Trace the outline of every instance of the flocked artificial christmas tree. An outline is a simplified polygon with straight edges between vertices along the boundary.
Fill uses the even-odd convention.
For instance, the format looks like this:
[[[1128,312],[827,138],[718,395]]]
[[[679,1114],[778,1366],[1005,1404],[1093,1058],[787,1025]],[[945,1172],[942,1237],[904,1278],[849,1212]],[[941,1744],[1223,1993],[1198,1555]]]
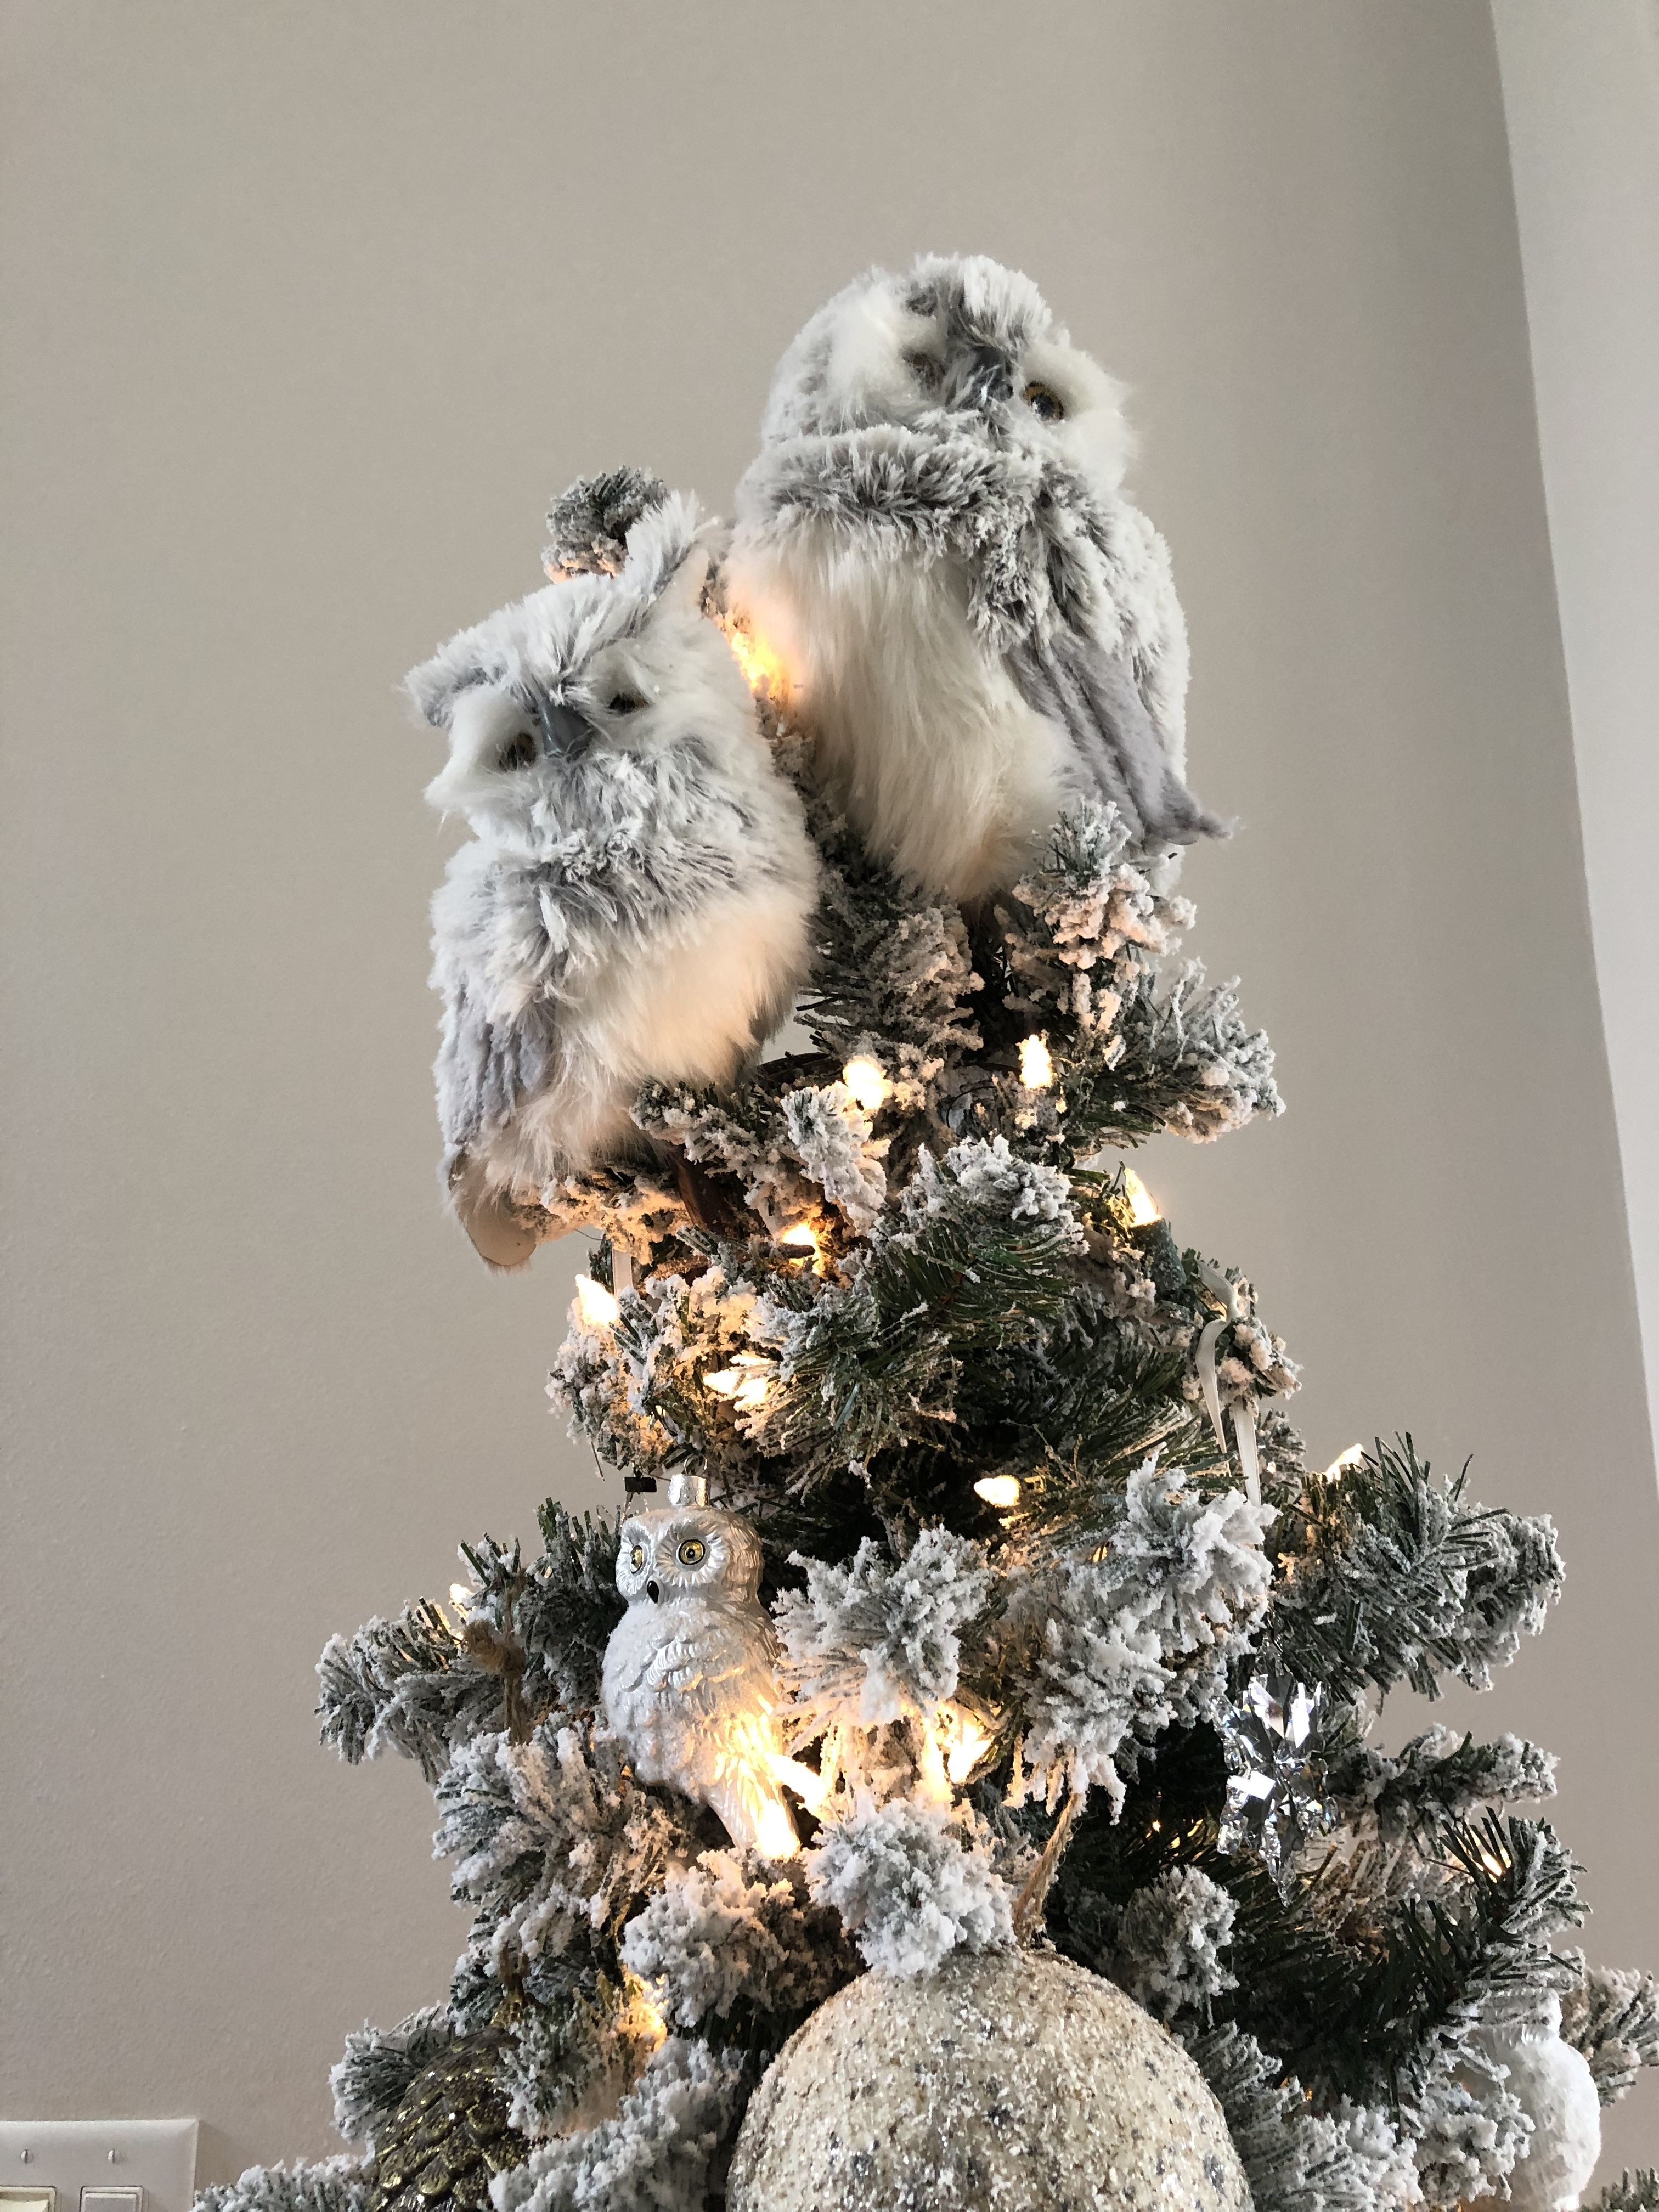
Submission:
[[[1596,2155],[1598,2110],[1659,2057],[1659,1989],[1583,1964],[1574,1865],[1529,1806],[1552,1789],[1547,1753],[1434,1730],[1384,1751],[1382,1699],[1455,1677],[1479,1688],[1542,1623],[1562,1574],[1550,1524],[1482,1507],[1402,1438],[1313,1471],[1285,1411],[1297,1374],[1242,1275],[1178,1244],[1123,1158],[1154,1132],[1209,1139],[1279,1108],[1267,1042],[1178,950],[1193,911],[1174,890],[1178,842],[1215,828],[1184,786],[1184,638],[1161,544],[1118,490],[1125,442],[1115,388],[1067,346],[1029,285],[987,263],[932,263],[842,295],[786,356],[731,553],[653,481],[629,470],[575,488],[554,508],[547,588],[455,641],[413,684],[452,750],[434,794],[473,825],[436,908],[447,1190],[477,1244],[499,1264],[579,1231],[593,1246],[550,1390],[627,1493],[614,1518],[542,1507],[540,1552],[484,1538],[464,1547],[470,1585],[331,1643],[319,1665],[324,1738],[351,1761],[392,1749],[421,1764],[472,1932],[449,1990],[411,2021],[352,2036],[333,2079],[346,2154],[208,2192],[216,2212],[541,2212],[1181,2203],[1271,2212],[1370,2212],[1509,2197],[1534,2212],[1575,2203]],[[1607,2192],[1606,2212],[1653,2212],[1647,2172]],[[793,991],[802,1048],[758,1057]]]

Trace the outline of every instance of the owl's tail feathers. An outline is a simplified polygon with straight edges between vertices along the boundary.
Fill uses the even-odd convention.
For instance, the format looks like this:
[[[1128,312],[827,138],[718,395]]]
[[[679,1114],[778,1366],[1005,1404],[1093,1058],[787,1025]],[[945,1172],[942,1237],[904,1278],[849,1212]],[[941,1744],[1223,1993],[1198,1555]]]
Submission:
[[[1156,801],[1147,810],[1150,842],[1189,844],[1202,837],[1231,838],[1237,827],[1237,818],[1217,817],[1200,802],[1172,766],[1165,765]]]
[[[707,1800],[735,1843],[749,1845],[768,1859],[780,1860],[793,1856],[799,1848],[799,1838],[790,1808],[775,1782],[751,1770],[733,1768],[722,1774],[709,1789]]]
[[[1007,655],[1006,665],[1027,704],[1066,732],[1089,794],[1117,806],[1130,832],[1133,849],[1150,851],[1162,846],[1191,844],[1201,837],[1230,836],[1235,825],[1205,809],[1188,787],[1171,754],[1170,733],[1155,717],[1127,654],[1105,653],[1092,639],[1063,629],[1043,642],[1020,642]]]
[[[449,1205],[480,1256],[495,1270],[514,1270],[526,1265],[538,1245],[553,1231],[550,1218],[538,1206],[519,1202],[507,1192],[488,1180],[483,1164],[461,1151],[446,1162],[445,1178]]]

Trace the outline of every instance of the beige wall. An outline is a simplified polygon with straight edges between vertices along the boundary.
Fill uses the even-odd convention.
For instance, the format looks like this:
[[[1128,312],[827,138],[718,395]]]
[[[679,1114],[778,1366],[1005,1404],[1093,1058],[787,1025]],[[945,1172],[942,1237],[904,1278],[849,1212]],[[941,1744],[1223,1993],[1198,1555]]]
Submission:
[[[540,1396],[574,1263],[546,1253],[526,1280],[488,1280],[436,1212],[422,911],[445,847],[418,794],[435,758],[392,688],[439,635],[534,582],[542,499],[579,470],[634,458],[722,501],[745,457],[771,360],[811,307],[867,259],[967,246],[1024,264],[1139,396],[1146,501],[1170,534],[1197,646],[1192,742],[1198,787],[1246,829],[1193,866],[1204,948],[1277,1036],[1291,1115],[1208,1153],[1163,1147],[1146,1168],[1184,1234],[1255,1267],[1267,1310],[1309,1366],[1304,1420],[1316,1452],[1401,1425],[1496,1498],[1558,1514],[1573,1571],[1555,1627],[1479,1719],[1527,1727],[1564,1753],[1562,1817],[1599,1904],[1594,1951],[1659,1963],[1652,1886],[1659,1644],[1650,1603],[1659,1543],[1626,1238],[1590,944],[1491,26],[1478,0],[698,7],[9,1],[3,226],[9,559],[4,654],[9,1429],[3,2105],[17,2113],[199,2112],[216,2166],[327,2145],[325,2071],[349,2028],[438,1994],[459,1936],[411,1771],[346,1771],[314,1747],[311,1664],[327,1632],[448,1583],[458,1536],[530,1529],[540,1494],[595,1495]],[[1620,2117],[1627,2155],[1658,2114],[1652,2092]]]
[[[1619,1134],[1651,1417],[1659,1411],[1659,1029],[1654,1022],[1655,978],[1659,973],[1659,878],[1652,864],[1654,824],[1659,820],[1659,624],[1654,608],[1659,581],[1659,0],[1580,0],[1568,11],[1547,0],[1495,0],[1493,10],[1516,197],[1553,560],[1567,676],[1594,941]]]

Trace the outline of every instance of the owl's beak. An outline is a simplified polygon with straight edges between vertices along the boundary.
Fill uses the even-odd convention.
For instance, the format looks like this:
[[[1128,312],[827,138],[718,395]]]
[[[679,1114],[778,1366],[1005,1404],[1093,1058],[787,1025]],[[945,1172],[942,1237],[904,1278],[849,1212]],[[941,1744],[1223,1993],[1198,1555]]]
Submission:
[[[541,726],[547,752],[571,758],[580,757],[586,749],[594,733],[592,726],[575,708],[538,694],[532,696],[532,707]]]
[[[660,1601],[660,1588],[659,1583],[653,1578],[645,1585],[646,1594],[653,1605]]]
[[[1012,380],[1011,368],[1005,356],[994,348],[984,345],[975,348],[973,373],[969,383],[969,404],[988,404],[1008,400],[1012,395]]]

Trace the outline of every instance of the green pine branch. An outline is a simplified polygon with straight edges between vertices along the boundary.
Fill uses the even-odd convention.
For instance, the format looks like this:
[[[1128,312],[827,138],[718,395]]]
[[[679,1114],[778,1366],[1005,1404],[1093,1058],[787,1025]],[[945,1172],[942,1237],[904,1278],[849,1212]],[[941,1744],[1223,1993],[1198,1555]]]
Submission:
[[[1359,1466],[1308,1479],[1301,1502],[1280,1522],[1280,1571],[1266,1640],[1279,1665],[1304,1680],[1325,1685],[1333,1703],[1350,1703],[1370,1688],[1384,1692],[1401,1681],[1432,1698],[1447,1672],[1484,1688],[1494,1666],[1508,1661],[1523,1633],[1537,1633],[1563,1576],[1550,1521],[1464,1505],[1467,1468],[1451,1481],[1437,1482],[1407,1435],[1390,1448],[1379,1442]]]

